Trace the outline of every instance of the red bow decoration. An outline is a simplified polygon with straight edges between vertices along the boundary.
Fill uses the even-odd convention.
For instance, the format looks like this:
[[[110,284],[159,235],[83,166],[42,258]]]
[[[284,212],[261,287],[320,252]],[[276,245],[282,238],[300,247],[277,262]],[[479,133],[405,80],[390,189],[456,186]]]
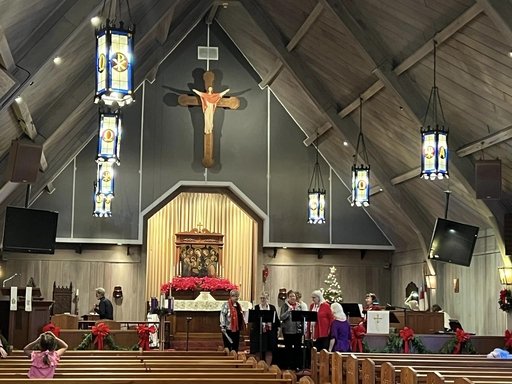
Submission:
[[[149,342],[149,337],[150,333],[152,333],[156,332],[156,329],[154,325],[148,326],[144,324],[139,324],[137,327],[137,331],[139,338],[138,344],[140,348],[141,348],[146,351],[150,349]]]
[[[365,325],[359,324],[358,325],[352,328],[351,331],[351,351],[354,352],[363,352],[363,347],[362,340],[366,333],[366,330],[364,326]]]
[[[56,326],[51,322],[47,324],[42,328],[43,333],[50,332],[52,332],[55,336],[59,337],[60,335],[60,330],[61,328]]]
[[[469,341],[470,337],[470,334],[463,331],[462,329],[458,328],[456,331],[455,336],[457,343],[454,348],[453,354],[457,354],[461,353],[462,347],[465,342]]]
[[[512,332],[507,329],[505,332],[505,348],[508,349],[512,348]]]
[[[405,327],[401,330],[400,330],[399,334],[403,341],[404,347],[404,353],[408,353],[410,352],[409,348],[410,340],[411,342],[414,338],[414,333],[413,329],[406,327]]]
[[[105,323],[101,322],[96,325],[92,327],[92,333],[95,337],[94,344],[97,344],[98,350],[103,350],[104,348],[104,338],[109,335],[110,331],[109,327],[105,324]]]

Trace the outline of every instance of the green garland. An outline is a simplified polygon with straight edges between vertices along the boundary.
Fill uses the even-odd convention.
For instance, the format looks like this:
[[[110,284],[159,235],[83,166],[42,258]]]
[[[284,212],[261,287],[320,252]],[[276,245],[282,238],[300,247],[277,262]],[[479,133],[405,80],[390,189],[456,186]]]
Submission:
[[[387,353],[399,353],[403,352],[404,342],[400,336],[396,334],[391,334],[388,338],[386,345],[382,351],[382,352]],[[425,346],[419,337],[414,336],[411,340],[411,351],[415,351],[415,353],[422,354],[430,353]]]
[[[440,353],[450,354],[454,354],[453,353],[458,342],[457,343],[457,338],[454,336],[446,342],[440,350]],[[476,354],[476,350],[471,340],[467,340],[467,341],[462,343],[462,345],[460,353],[463,354]]]
[[[92,332],[89,333],[84,335],[84,338],[77,348],[74,350],[84,350],[89,349],[90,346],[93,341],[93,336]],[[123,348],[117,345],[110,334],[108,334],[104,339],[104,343],[108,346],[110,350],[128,350],[125,348]],[[133,346],[132,349],[133,351]]]

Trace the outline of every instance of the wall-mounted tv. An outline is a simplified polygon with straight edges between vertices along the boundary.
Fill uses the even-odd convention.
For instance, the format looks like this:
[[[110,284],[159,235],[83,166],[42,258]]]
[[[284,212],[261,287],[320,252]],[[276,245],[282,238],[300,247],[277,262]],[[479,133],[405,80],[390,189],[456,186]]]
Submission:
[[[470,266],[473,253],[479,229],[478,227],[444,219],[438,218],[434,229],[430,246],[429,257],[430,259],[466,266]]]
[[[54,254],[55,248],[57,226],[58,216],[58,212],[17,207],[7,207],[5,217],[3,241],[3,250],[11,252]]]

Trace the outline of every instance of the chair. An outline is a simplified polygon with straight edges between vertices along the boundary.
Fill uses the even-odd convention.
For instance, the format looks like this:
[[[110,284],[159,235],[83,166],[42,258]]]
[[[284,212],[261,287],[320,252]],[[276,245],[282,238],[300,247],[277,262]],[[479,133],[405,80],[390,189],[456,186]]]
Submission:
[[[77,315],[65,314],[57,314],[52,316],[51,317],[51,322],[56,326],[61,328],[62,329],[78,329],[78,321],[79,319]]]
[[[72,300],[73,290],[71,282],[69,287],[62,286],[57,286],[54,280],[53,289],[52,299],[54,302],[51,312],[52,315],[56,314],[71,313]]]
[[[113,320],[104,319],[96,321],[95,325],[98,325],[99,323],[103,323],[107,326],[108,326],[110,330],[120,330],[121,328],[121,323],[118,322]]]

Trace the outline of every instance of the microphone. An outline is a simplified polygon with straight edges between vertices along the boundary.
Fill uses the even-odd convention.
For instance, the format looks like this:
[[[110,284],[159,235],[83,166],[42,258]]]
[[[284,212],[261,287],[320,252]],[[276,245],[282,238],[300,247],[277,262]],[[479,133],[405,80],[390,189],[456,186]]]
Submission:
[[[11,280],[15,277],[18,276],[18,273],[15,273],[15,274],[4,280],[3,279],[2,286],[3,287],[5,287],[5,283]]]

